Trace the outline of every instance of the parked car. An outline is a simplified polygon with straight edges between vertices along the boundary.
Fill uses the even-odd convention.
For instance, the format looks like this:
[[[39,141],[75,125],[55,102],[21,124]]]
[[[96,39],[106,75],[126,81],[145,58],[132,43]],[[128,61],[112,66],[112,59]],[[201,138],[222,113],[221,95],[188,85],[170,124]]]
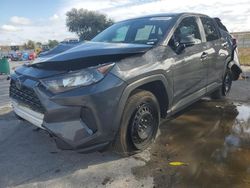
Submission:
[[[25,61],[29,60],[29,52],[25,51],[22,53],[22,60]]]
[[[240,68],[231,58],[232,49],[227,40],[221,33],[215,20],[203,14],[187,13],[177,14],[160,14],[131,19],[116,23],[96,36],[92,41],[87,42],[56,55],[43,60],[36,61],[32,64],[22,66],[11,76],[10,95],[14,111],[18,116],[45,130],[54,137],[58,147],[62,149],[73,149],[83,152],[102,149],[110,145],[114,146],[115,150],[121,154],[128,155],[144,150],[154,141],[160,122],[160,118],[168,118],[205,96],[211,96],[215,98],[224,98],[229,92],[234,78],[232,74],[240,74],[230,67],[236,66]]]
[[[29,55],[28,59],[30,60],[34,60],[36,57],[36,53],[34,52],[30,52]]]
[[[10,57],[11,61],[21,61],[22,59],[22,53],[20,52],[12,52],[14,53],[10,53]]]

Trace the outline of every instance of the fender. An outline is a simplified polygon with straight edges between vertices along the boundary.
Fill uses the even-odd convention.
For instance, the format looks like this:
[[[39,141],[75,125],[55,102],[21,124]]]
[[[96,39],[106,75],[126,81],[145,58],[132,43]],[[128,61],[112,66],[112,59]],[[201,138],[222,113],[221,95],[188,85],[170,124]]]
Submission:
[[[115,117],[114,120],[113,124],[115,129],[114,131],[117,133],[117,132],[120,127],[121,119],[124,109],[126,102],[128,99],[132,91],[139,87],[143,85],[151,82],[158,81],[162,82],[164,86],[168,97],[169,105],[171,105],[172,104],[173,92],[171,88],[166,86],[170,86],[170,85],[164,75],[160,74],[157,74],[155,75],[144,77],[128,85],[127,86],[124,90],[121,96],[119,103],[119,108]]]

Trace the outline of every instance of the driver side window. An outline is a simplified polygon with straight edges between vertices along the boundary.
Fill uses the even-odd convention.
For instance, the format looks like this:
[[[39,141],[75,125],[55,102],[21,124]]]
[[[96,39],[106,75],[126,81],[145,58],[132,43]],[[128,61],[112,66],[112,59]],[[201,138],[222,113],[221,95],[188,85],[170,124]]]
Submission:
[[[201,37],[198,25],[195,17],[187,17],[183,19],[175,31],[173,35],[170,40],[168,45],[175,51],[182,46],[184,48],[198,44],[202,43],[201,42]]]

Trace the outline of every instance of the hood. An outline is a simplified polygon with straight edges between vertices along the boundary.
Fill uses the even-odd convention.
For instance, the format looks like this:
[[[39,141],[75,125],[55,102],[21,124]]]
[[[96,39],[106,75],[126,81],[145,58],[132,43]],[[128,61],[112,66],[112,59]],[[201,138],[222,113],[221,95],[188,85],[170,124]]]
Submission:
[[[33,62],[30,66],[42,69],[53,70],[75,70],[106,63],[112,62],[116,62],[124,58],[134,55],[143,54],[152,47],[151,45],[135,44],[111,43],[87,42],[58,54],[51,57],[39,58]]]
[[[33,67],[29,66],[28,66],[24,64],[24,65],[16,69],[15,72],[18,78],[19,77],[25,76],[31,78],[35,80],[37,80],[48,77],[59,75],[65,73],[66,73],[66,71],[52,70],[46,70]]]
[[[76,47],[76,46],[81,44],[80,42],[74,43],[62,43],[64,42],[60,43],[56,46],[50,50],[48,51],[42,52],[39,54],[39,58],[44,57],[42,58],[46,57],[49,58],[47,57],[51,57],[55,55],[63,52],[74,47]]]

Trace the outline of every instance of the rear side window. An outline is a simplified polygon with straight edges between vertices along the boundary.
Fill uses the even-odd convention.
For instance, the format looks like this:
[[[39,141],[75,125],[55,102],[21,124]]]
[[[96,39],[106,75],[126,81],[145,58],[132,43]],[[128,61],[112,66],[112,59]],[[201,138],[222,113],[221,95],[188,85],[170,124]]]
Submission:
[[[219,39],[219,34],[217,29],[212,19],[210,18],[205,17],[201,17],[201,19],[205,33],[207,42],[208,41],[211,41]]]
[[[228,32],[228,30],[224,24],[223,24],[219,18],[214,18],[214,19],[219,27],[221,29]]]

